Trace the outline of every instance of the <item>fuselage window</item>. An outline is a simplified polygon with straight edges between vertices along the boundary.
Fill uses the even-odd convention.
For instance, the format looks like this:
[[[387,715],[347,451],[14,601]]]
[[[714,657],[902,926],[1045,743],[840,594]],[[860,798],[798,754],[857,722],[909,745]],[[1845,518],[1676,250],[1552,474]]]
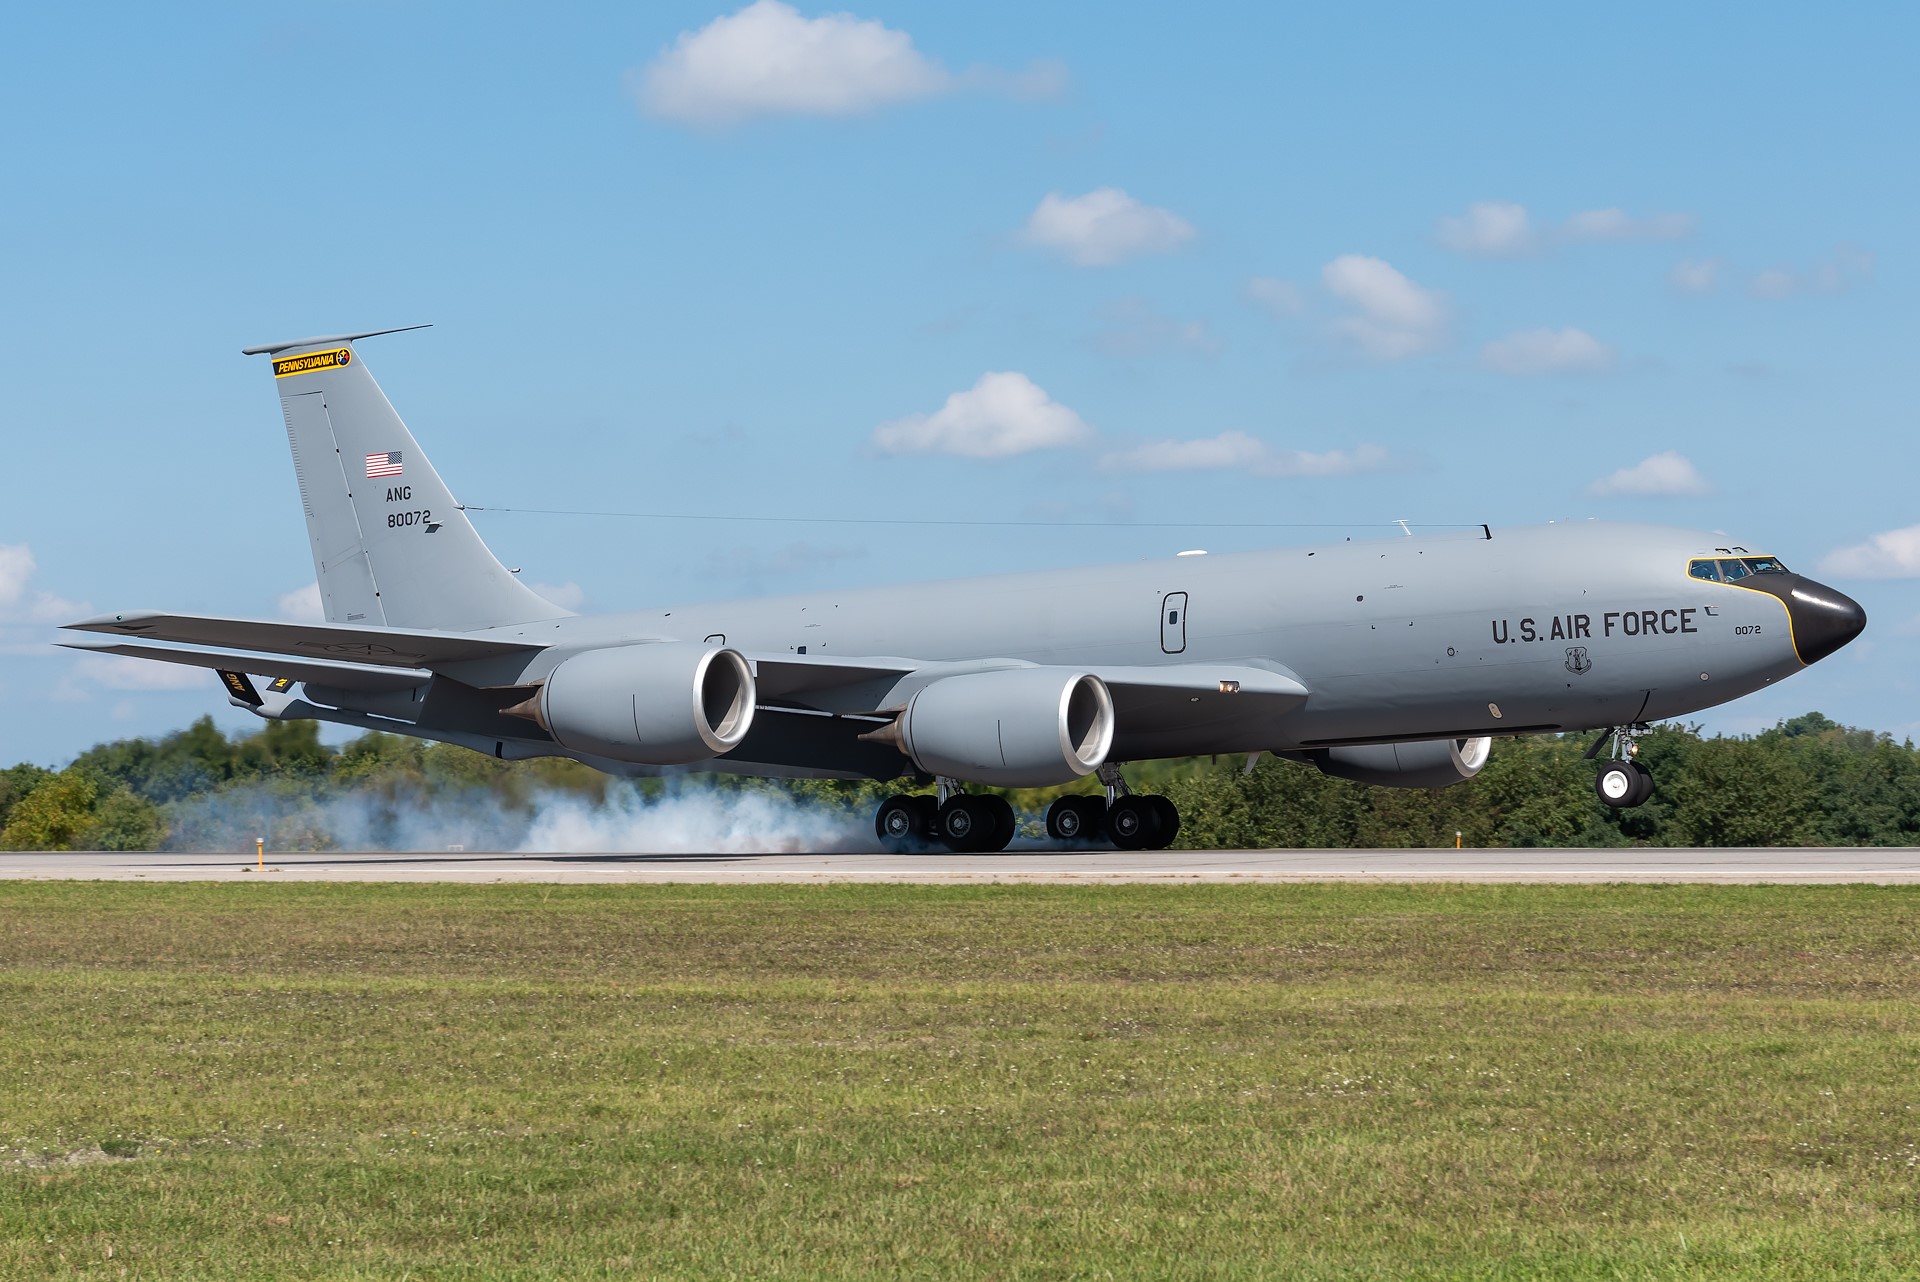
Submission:
[[[1749,572],[1756,574],[1773,573],[1788,573],[1787,568],[1775,558],[1769,557],[1753,557],[1745,559],[1743,563]]]

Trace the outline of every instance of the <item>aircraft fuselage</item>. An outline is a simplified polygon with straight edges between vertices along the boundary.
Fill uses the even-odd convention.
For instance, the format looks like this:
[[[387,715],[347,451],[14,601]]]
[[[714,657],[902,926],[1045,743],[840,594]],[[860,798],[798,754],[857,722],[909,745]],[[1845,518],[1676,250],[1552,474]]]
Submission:
[[[1685,715],[1745,695],[1793,673],[1818,657],[1794,632],[1821,629],[1820,607],[1793,600],[1791,587],[1863,620],[1853,602],[1796,575],[1779,575],[1775,592],[1690,576],[1689,565],[1729,547],[1726,535],[1591,522],[1458,535],[1394,538],[1245,554],[1180,556],[1132,564],[687,606],[491,629],[486,635],[539,638],[558,653],[638,639],[715,640],[744,651],[826,657],[905,656],[926,664],[994,655],[1041,665],[1090,666],[1231,662],[1271,668],[1296,678],[1311,692],[1304,704],[1269,724],[1236,726],[1225,740],[1203,727],[1142,738],[1119,726],[1114,758],[1305,748],[1344,743],[1595,729]]]

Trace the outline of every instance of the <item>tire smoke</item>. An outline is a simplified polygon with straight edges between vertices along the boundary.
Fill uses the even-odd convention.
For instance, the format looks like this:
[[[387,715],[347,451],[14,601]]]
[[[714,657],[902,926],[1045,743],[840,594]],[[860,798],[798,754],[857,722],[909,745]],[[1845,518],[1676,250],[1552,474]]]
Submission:
[[[318,793],[267,783],[242,785],[195,797],[170,808],[169,849],[184,851],[251,850],[256,837],[264,838],[270,851],[355,850],[421,852],[455,849],[520,853],[710,853],[721,854],[830,852],[869,848],[873,845],[866,811],[833,800],[799,797],[780,791],[675,780],[655,791],[616,782],[600,801],[553,789],[533,792],[522,805],[507,802],[487,791],[352,790]]]

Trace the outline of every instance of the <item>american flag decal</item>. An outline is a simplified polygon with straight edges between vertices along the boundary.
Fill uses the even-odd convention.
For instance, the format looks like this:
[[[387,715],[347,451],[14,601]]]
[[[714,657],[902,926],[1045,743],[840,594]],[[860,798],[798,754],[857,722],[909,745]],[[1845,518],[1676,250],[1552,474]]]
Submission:
[[[369,454],[366,458],[366,475],[369,478],[402,476],[401,454],[398,450],[385,453]]]

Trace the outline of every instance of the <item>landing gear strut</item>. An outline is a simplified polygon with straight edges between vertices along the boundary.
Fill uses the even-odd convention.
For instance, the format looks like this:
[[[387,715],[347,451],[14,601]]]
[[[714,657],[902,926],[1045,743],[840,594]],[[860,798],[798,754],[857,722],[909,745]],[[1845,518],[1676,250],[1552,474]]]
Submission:
[[[1609,729],[1587,750],[1586,759],[1597,758],[1611,743],[1611,758],[1603,762],[1595,779],[1595,790],[1600,800],[1611,808],[1630,808],[1642,805],[1650,798],[1654,790],[1653,776],[1649,768],[1637,761],[1638,738],[1650,729],[1644,722]]]

